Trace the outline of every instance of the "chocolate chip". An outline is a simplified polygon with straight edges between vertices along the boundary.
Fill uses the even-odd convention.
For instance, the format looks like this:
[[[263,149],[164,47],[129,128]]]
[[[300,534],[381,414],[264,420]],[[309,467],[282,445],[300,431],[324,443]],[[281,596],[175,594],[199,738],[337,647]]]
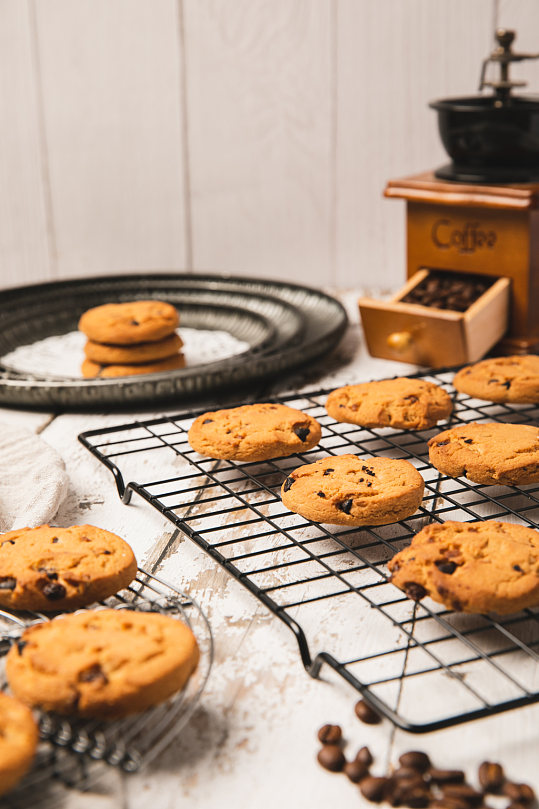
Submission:
[[[443,785],[443,793],[444,797],[466,801],[469,806],[477,806],[481,804],[483,800],[483,795],[468,784],[450,784]]]
[[[204,424],[213,423],[214,420],[209,418],[208,419],[204,419],[202,423],[204,426]]]
[[[81,671],[78,676],[78,682],[93,682],[97,680],[101,680],[104,684],[108,682],[108,680],[99,663],[96,663],[86,669]]]
[[[479,766],[478,773],[479,782],[485,792],[490,793],[497,793],[500,789],[505,781],[505,777],[503,769],[501,765],[493,762],[485,761]],[[521,570],[517,564],[515,567]]]
[[[295,482],[293,477],[289,475],[284,482],[283,489],[284,493],[285,492],[289,491],[293,484]]]
[[[427,754],[421,751],[410,751],[402,754],[399,758],[400,765],[404,768],[409,768],[417,772],[424,773],[432,765]]]
[[[511,385],[511,381],[506,381],[502,383],[502,387],[503,386],[508,390],[510,389]]]
[[[358,752],[356,756],[355,760],[365,764],[366,768],[370,767],[374,760],[372,754],[367,746],[363,746]]]
[[[469,438],[465,438],[464,441],[464,443],[468,444],[472,444],[473,443],[473,439]]]
[[[104,550],[103,553],[105,555],[111,555],[112,552],[109,550]]]
[[[369,468],[365,466],[361,466],[362,470],[363,471],[367,474],[374,477],[376,473]]]
[[[15,544],[15,540],[11,540],[11,539],[7,541],[9,544],[13,545]]]
[[[334,472],[334,468],[326,468],[323,474],[325,477],[333,472]]]
[[[346,514],[350,514],[351,509],[354,501],[350,498],[336,503],[337,510],[338,509]]]
[[[21,655],[28,642],[27,641],[19,640],[16,645],[17,645],[18,654]]]
[[[15,589],[17,582],[16,578],[7,576],[8,577],[0,577],[0,590],[7,590],[11,591]]]
[[[369,801],[379,803],[388,795],[392,786],[392,780],[386,777],[377,777],[369,775],[361,780],[359,786],[362,795]]]
[[[297,425],[293,427],[293,431],[298,437],[302,442],[305,442],[310,432],[310,428],[303,426]]]
[[[435,565],[442,573],[450,575],[456,570],[457,566],[454,562],[443,559],[435,561]]]
[[[57,582],[51,581],[53,582],[46,582],[44,586],[42,587],[42,591],[46,598],[52,601],[59,600],[66,596],[66,591],[65,587],[61,584]]]
[[[55,571],[48,569],[40,567],[39,569],[38,567],[38,572],[45,574],[50,580],[56,580],[58,579],[58,575]]]
[[[381,716],[364,700],[359,700],[356,704],[354,709],[357,717],[363,722],[367,724],[378,724],[381,720]]]
[[[342,731],[339,725],[326,724],[320,728],[317,735],[320,742],[324,744],[338,744],[342,738]]]
[[[464,782],[464,772],[460,770],[444,770],[435,768],[431,768],[429,773],[431,781],[438,784],[451,783],[460,783]]]
[[[344,767],[344,772],[352,783],[359,783],[364,777],[368,775],[368,767],[363,762],[356,760],[346,763]]]
[[[418,583],[414,582],[404,582],[404,590],[407,596],[413,600],[420,600],[427,595],[427,590],[423,586]]]
[[[447,439],[443,441],[437,443],[436,446],[444,446],[448,444],[449,444],[449,439]]]
[[[52,543],[54,544],[58,542],[59,540],[59,538],[57,537],[53,537],[51,540]]]
[[[516,564],[514,566],[513,564],[513,569],[517,571],[522,573],[524,572],[520,565]]]
[[[412,403],[414,403],[418,401],[418,397],[414,395],[404,396],[404,400],[409,401]]]
[[[524,783],[506,782],[503,787],[503,793],[511,799],[511,801],[526,804],[532,804],[535,800],[535,794],[533,790],[529,785]]]
[[[140,325],[138,321],[136,319],[132,319],[131,321],[131,325],[137,326]]]
[[[322,491],[318,491],[317,494],[317,496],[322,498],[326,498],[326,496],[324,492]]]
[[[372,483],[371,481],[367,481],[366,484],[367,487],[372,487]]]
[[[318,753],[317,758],[320,765],[326,769],[333,772],[341,772],[346,762],[343,752],[339,746],[330,744],[325,744]]]

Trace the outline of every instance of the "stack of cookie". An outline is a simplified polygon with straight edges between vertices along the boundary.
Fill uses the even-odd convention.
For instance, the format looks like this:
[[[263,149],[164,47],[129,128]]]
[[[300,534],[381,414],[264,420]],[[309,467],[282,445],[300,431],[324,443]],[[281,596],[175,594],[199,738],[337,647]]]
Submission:
[[[184,343],[175,331],[179,323],[179,314],[173,305],[157,300],[141,300],[132,302],[107,304],[92,308],[82,315],[79,322],[79,329],[89,338],[84,349],[86,357],[82,365],[83,377],[116,377],[179,369],[185,367],[185,359],[181,349]]]

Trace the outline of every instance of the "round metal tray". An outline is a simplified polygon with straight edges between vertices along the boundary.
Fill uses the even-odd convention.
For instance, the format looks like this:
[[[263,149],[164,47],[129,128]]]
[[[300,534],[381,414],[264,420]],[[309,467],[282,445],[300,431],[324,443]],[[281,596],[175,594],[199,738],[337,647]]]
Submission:
[[[271,281],[216,275],[153,273],[63,281],[4,290],[0,306],[0,403],[41,408],[60,406],[65,409],[84,409],[127,406],[174,399],[222,388],[230,388],[252,380],[270,377],[321,356],[338,342],[346,327],[347,318],[342,304],[324,293],[308,287]],[[181,370],[110,379],[82,379],[20,370],[12,363],[4,364],[2,358],[17,348],[52,336],[73,333],[82,311],[102,303],[151,298],[167,300],[177,306],[182,324],[201,329],[225,331],[243,343],[237,353],[213,362],[192,362]]]

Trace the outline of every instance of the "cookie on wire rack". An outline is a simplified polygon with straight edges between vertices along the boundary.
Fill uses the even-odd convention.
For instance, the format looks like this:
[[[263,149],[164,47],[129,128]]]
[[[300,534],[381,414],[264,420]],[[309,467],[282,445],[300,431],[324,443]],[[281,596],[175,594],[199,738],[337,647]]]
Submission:
[[[453,610],[474,613],[496,612],[500,614],[508,614],[539,605],[539,532],[521,525],[491,521],[468,522],[448,521],[442,524],[434,523],[426,526],[413,538],[410,546],[397,553],[388,564],[392,582],[414,600],[419,600],[427,596]]]
[[[136,575],[137,563],[130,545],[115,534],[92,525],[74,526],[63,528],[44,525],[34,528],[23,528],[0,535],[0,606],[18,610],[30,610],[48,612],[78,608],[108,597],[128,586]]]
[[[489,358],[461,369],[454,377],[453,384],[458,391],[483,400],[499,403],[539,403],[539,355],[517,355],[494,358]]]
[[[193,632],[181,621],[167,615],[119,609],[100,609],[59,616],[48,622],[34,625],[25,630],[18,642],[11,647],[6,659],[6,674],[12,693],[27,705],[60,714],[105,719],[119,718],[143,711],[162,702],[184,687],[199,662],[199,648]]]
[[[0,691],[0,795],[3,795],[14,787],[29,769],[34,758],[38,741],[38,727],[29,708],[16,699]]]

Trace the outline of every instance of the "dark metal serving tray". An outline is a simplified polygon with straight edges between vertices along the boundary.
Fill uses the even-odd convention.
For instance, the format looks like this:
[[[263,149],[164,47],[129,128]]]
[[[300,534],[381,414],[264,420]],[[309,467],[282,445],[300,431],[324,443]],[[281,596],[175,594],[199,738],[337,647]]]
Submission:
[[[127,504],[134,490],[220,563],[294,632],[305,669],[315,678],[324,663],[332,667],[384,715],[401,728],[414,732],[430,731],[539,701],[536,673],[539,656],[539,609],[528,609],[510,616],[462,614],[450,611],[428,599],[415,604],[388,581],[386,562],[430,521],[494,519],[537,527],[539,518],[539,484],[520,487],[481,485],[439,474],[429,463],[427,440],[448,425],[420,432],[385,429],[368,429],[333,421],[323,408],[329,390],[271,398],[302,410],[317,418],[323,427],[320,445],[300,455],[256,463],[239,463],[202,458],[189,447],[186,434],[197,412],[85,432],[78,439],[113,473],[120,496]],[[425,478],[425,498],[416,515],[392,525],[357,529],[316,524],[286,510],[280,501],[279,488],[286,475],[300,464],[350,452],[361,455],[408,459]],[[539,405],[496,405],[455,393],[451,385],[453,370],[415,375],[442,386],[451,393],[455,406],[450,425],[479,420],[538,424]],[[136,466],[144,458],[143,471]]]

